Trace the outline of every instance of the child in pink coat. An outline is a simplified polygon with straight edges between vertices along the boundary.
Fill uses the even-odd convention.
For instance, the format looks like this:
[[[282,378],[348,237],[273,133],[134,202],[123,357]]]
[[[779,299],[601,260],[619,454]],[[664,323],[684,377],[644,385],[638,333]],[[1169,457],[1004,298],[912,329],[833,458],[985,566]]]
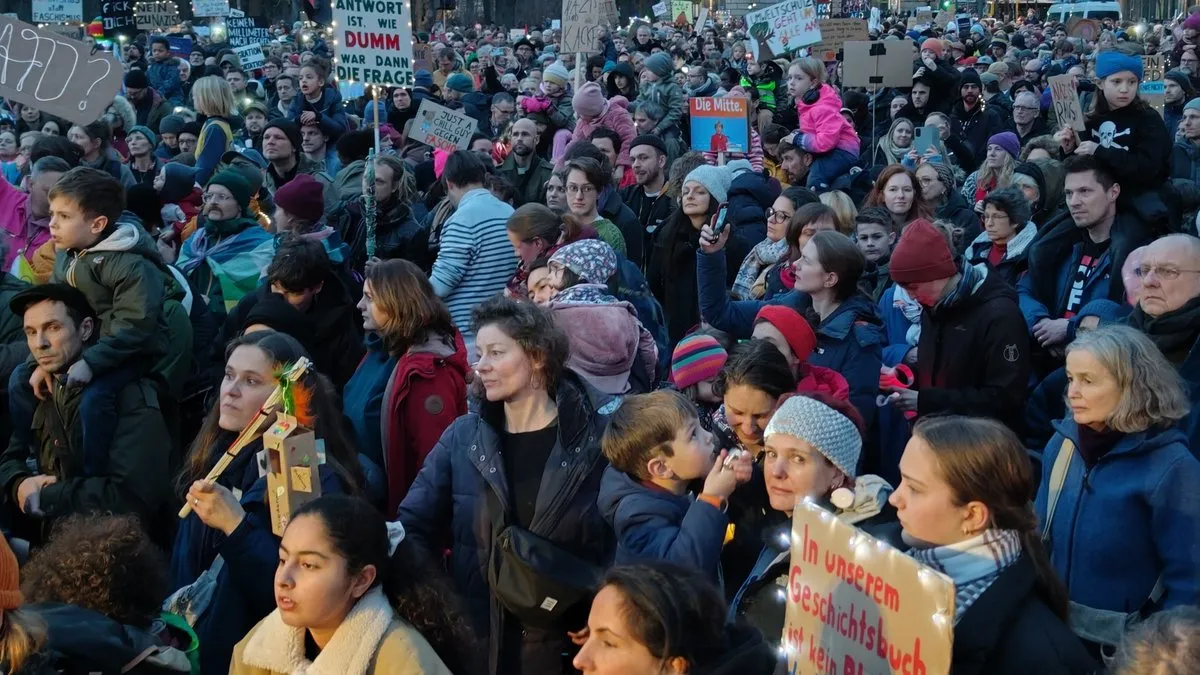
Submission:
[[[799,130],[790,141],[815,157],[808,174],[807,187],[817,190],[827,189],[837,177],[844,174],[857,163],[860,150],[860,140],[852,125],[841,115],[842,102],[836,91],[824,81],[825,67],[818,59],[807,57],[793,62],[788,70],[787,83],[788,91],[796,102],[799,120]]]
[[[575,92],[572,102],[576,117],[576,124],[572,137],[572,144],[581,140],[586,140],[597,127],[609,128],[621,137],[621,146],[618,153],[617,166],[613,167],[615,183],[617,174],[630,172],[632,164],[629,154],[630,145],[637,135],[631,115],[628,110],[628,101],[624,96],[618,96],[608,99],[598,83],[587,82]]]

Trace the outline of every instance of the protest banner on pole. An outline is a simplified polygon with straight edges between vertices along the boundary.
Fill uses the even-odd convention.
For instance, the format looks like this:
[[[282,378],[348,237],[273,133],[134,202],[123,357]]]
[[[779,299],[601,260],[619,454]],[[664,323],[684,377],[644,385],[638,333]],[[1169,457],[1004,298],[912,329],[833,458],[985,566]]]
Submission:
[[[265,22],[253,17],[235,17],[231,16],[225,19],[226,35],[226,40],[231,47],[239,47],[254,44],[265,44],[271,41],[270,29]]]
[[[748,99],[734,97],[696,97],[689,99],[691,127],[691,149],[703,152],[725,153],[734,152],[748,152],[749,144],[749,112]]]
[[[144,0],[135,4],[135,25],[140,30],[150,30],[162,32],[180,23],[178,8],[174,0]]]
[[[1052,103],[1054,110],[1054,117],[1060,128],[1071,128],[1077,131],[1085,130],[1084,116],[1073,76],[1064,74],[1049,77],[1047,81],[1051,89]]]
[[[947,675],[950,671],[955,610],[955,585],[949,577],[919,563],[908,555],[840,520],[809,499],[796,505],[793,517],[788,583],[783,590],[787,604],[781,646],[786,654],[789,673],[810,674],[823,673],[921,673]]]
[[[673,23],[691,24],[692,20],[694,7],[691,0],[671,0],[670,4],[671,8],[670,16]]]
[[[882,88],[911,86],[912,78],[912,62],[916,57],[915,44],[909,41],[893,40],[895,41],[847,41],[843,43],[843,85],[851,87],[864,87],[870,90]]]
[[[257,44],[252,44],[232,48],[239,61],[243,70],[248,71],[259,68],[265,63],[265,57],[261,45]]]
[[[111,38],[122,32],[130,33],[136,30],[132,0],[101,0],[101,16],[105,36]]]
[[[226,17],[230,15],[230,8],[228,0],[192,0],[193,14],[196,17]]]
[[[117,93],[122,83],[123,69],[111,53],[103,51],[92,52],[92,47],[9,17],[0,17],[0,35],[11,36],[5,43],[7,49],[0,53],[0,70],[22,73],[20,77],[14,75],[0,81],[0,96],[82,125],[95,121]]]
[[[820,23],[822,40],[810,48],[811,55],[826,62],[836,61],[838,52],[842,50],[845,41],[868,41],[867,19],[848,19],[826,19]]]
[[[601,27],[601,6],[596,0],[563,0],[562,9],[562,31],[560,53],[590,54],[598,51],[597,41]]]
[[[708,20],[709,14],[709,9],[702,5],[697,15],[695,24],[692,31],[698,33],[703,30]]]
[[[1139,85],[1139,96],[1163,116],[1165,104],[1165,67],[1163,54],[1155,54],[1153,55],[1142,55],[1143,67],[1143,77]]]
[[[750,48],[754,59],[759,61],[775,59],[798,49],[821,41],[822,37],[813,0],[785,0],[767,8],[746,14],[745,20],[750,38]]]
[[[427,99],[423,99],[418,110],[412,129],[411,139],[439,149],[452,151],[456,149],[464,150],[468,147],[470,138],[477,130],[478,124],[475,119],[465,114],[434,103]]]
[[[77,22],[82,21],[82,0],[32,0],[32,21],[36,23],[54,23]]]
[[[430,52],[431,46],[427,43],[415,43],[413,46],[413,66],[414,72],[418,70],[426,70],[432,72],[433,68],[433,63]]]
[[[336,34],[336,76],[339,81],[368,83],[373,85],[412,87],[414,83],[412,20],[410,0],[334,0],[333,18]]]

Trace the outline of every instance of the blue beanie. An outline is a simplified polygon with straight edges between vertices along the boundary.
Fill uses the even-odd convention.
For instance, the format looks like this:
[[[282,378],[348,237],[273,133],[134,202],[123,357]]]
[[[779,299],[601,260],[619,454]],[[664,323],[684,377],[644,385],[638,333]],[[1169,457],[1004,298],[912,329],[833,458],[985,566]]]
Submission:
[[[1143,76],[1143,65],[1140,57],[1127,55],[1115,50],[1107,50],[1099,53],[1096,58],[1095,69],[1098,78],[1103,79],[1122,71],[1131,71],[1140,82]]]
[[[454,73],[446,79],[445,85],[447,89],[457,91],[461,93],[469,93],[474,91],[474,82],[470,76],[462,73]]]
[[[1184,107],[1185,110],[1189,110],[1188,109],[1200,111],[1200,98],[1194,98],[1186,103]]]
[[[414,77],[414,86],[428,89],[433,86],[432,74],[427,70],[422,69],[416,71]]]

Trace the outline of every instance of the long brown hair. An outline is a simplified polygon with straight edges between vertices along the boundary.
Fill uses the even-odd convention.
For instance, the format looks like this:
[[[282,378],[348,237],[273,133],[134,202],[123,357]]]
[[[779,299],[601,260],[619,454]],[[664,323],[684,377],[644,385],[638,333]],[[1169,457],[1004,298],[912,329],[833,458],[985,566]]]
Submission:
[[[432,338],[440,339],[449,347],[454,348],[456,331],[448,310],[441,298],[436,295],[428,279],[418,266],[404,259],[391,259],[379,263],[368,269],[365,280],[371,284],[374,301],[386,313],[387,317],[379,332],[389,353],[399,358],[414,345],[421,344]]]
[[[9,673],[19,673],[29,660],[37,654],[48,640],[48,633],[45,625],[37,615],[21,609],[0,611],[0,664],[4,665]]]
[[[913,204],[905,218],[905,224],[919,218],[933,221],[934,215],[933,211],[924,195],[919,182],[914,172],[900,164],[892,164],[883,169],[876,180],[872,189],[868,195],[864,204],[865,207],[876,206],[886,208],[886,203],[884,199],[884,191],[891,178],[899,174],[905,174],[911,182],[914,192]]]
[[[1019,533],[1024,554],[1030,557],[1036,571],[1036,590],[1039,596],[1054,613],[1066,623],[1068,615],[1068,593],[1054,571],[1038,530],[1038,522],[1032,503],[1035,487],[1029,461],[1022,444],[1013,432],[996,420],[959,416],[938,416],[919,419],[913,430],[913,435],[923,440],[935,456],[943,479],[950,488],[955,504],[960,506],[974,500],[986,505],[990,514],[989,528],[1013,530]]]
[[[506,222],[506,228],[522,242],[531,243],[538,240],[545,241],[547,249],[559,243],[570,243],[578,240],[582,232],[582,227],[577,218],[570,214],[559,215],[543,204],[530,202],[516,209]]]

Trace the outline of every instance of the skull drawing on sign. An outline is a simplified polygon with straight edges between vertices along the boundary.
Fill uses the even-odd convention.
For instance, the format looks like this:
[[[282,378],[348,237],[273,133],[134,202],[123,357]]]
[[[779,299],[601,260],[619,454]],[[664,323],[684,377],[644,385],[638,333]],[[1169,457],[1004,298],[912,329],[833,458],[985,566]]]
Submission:
[[[1125,136],[1131,133],[1131,129],[1127,129],[1117,133],[1115,124],[1111,121],[1105,121],[1098,129],[1093,131],[1093,135],[1097,136],[1099,145],[1105,148],[1117,148],[1126,151],[1130,149],[1126,146],[1115,143],[1114,139],[1118,137]]]

